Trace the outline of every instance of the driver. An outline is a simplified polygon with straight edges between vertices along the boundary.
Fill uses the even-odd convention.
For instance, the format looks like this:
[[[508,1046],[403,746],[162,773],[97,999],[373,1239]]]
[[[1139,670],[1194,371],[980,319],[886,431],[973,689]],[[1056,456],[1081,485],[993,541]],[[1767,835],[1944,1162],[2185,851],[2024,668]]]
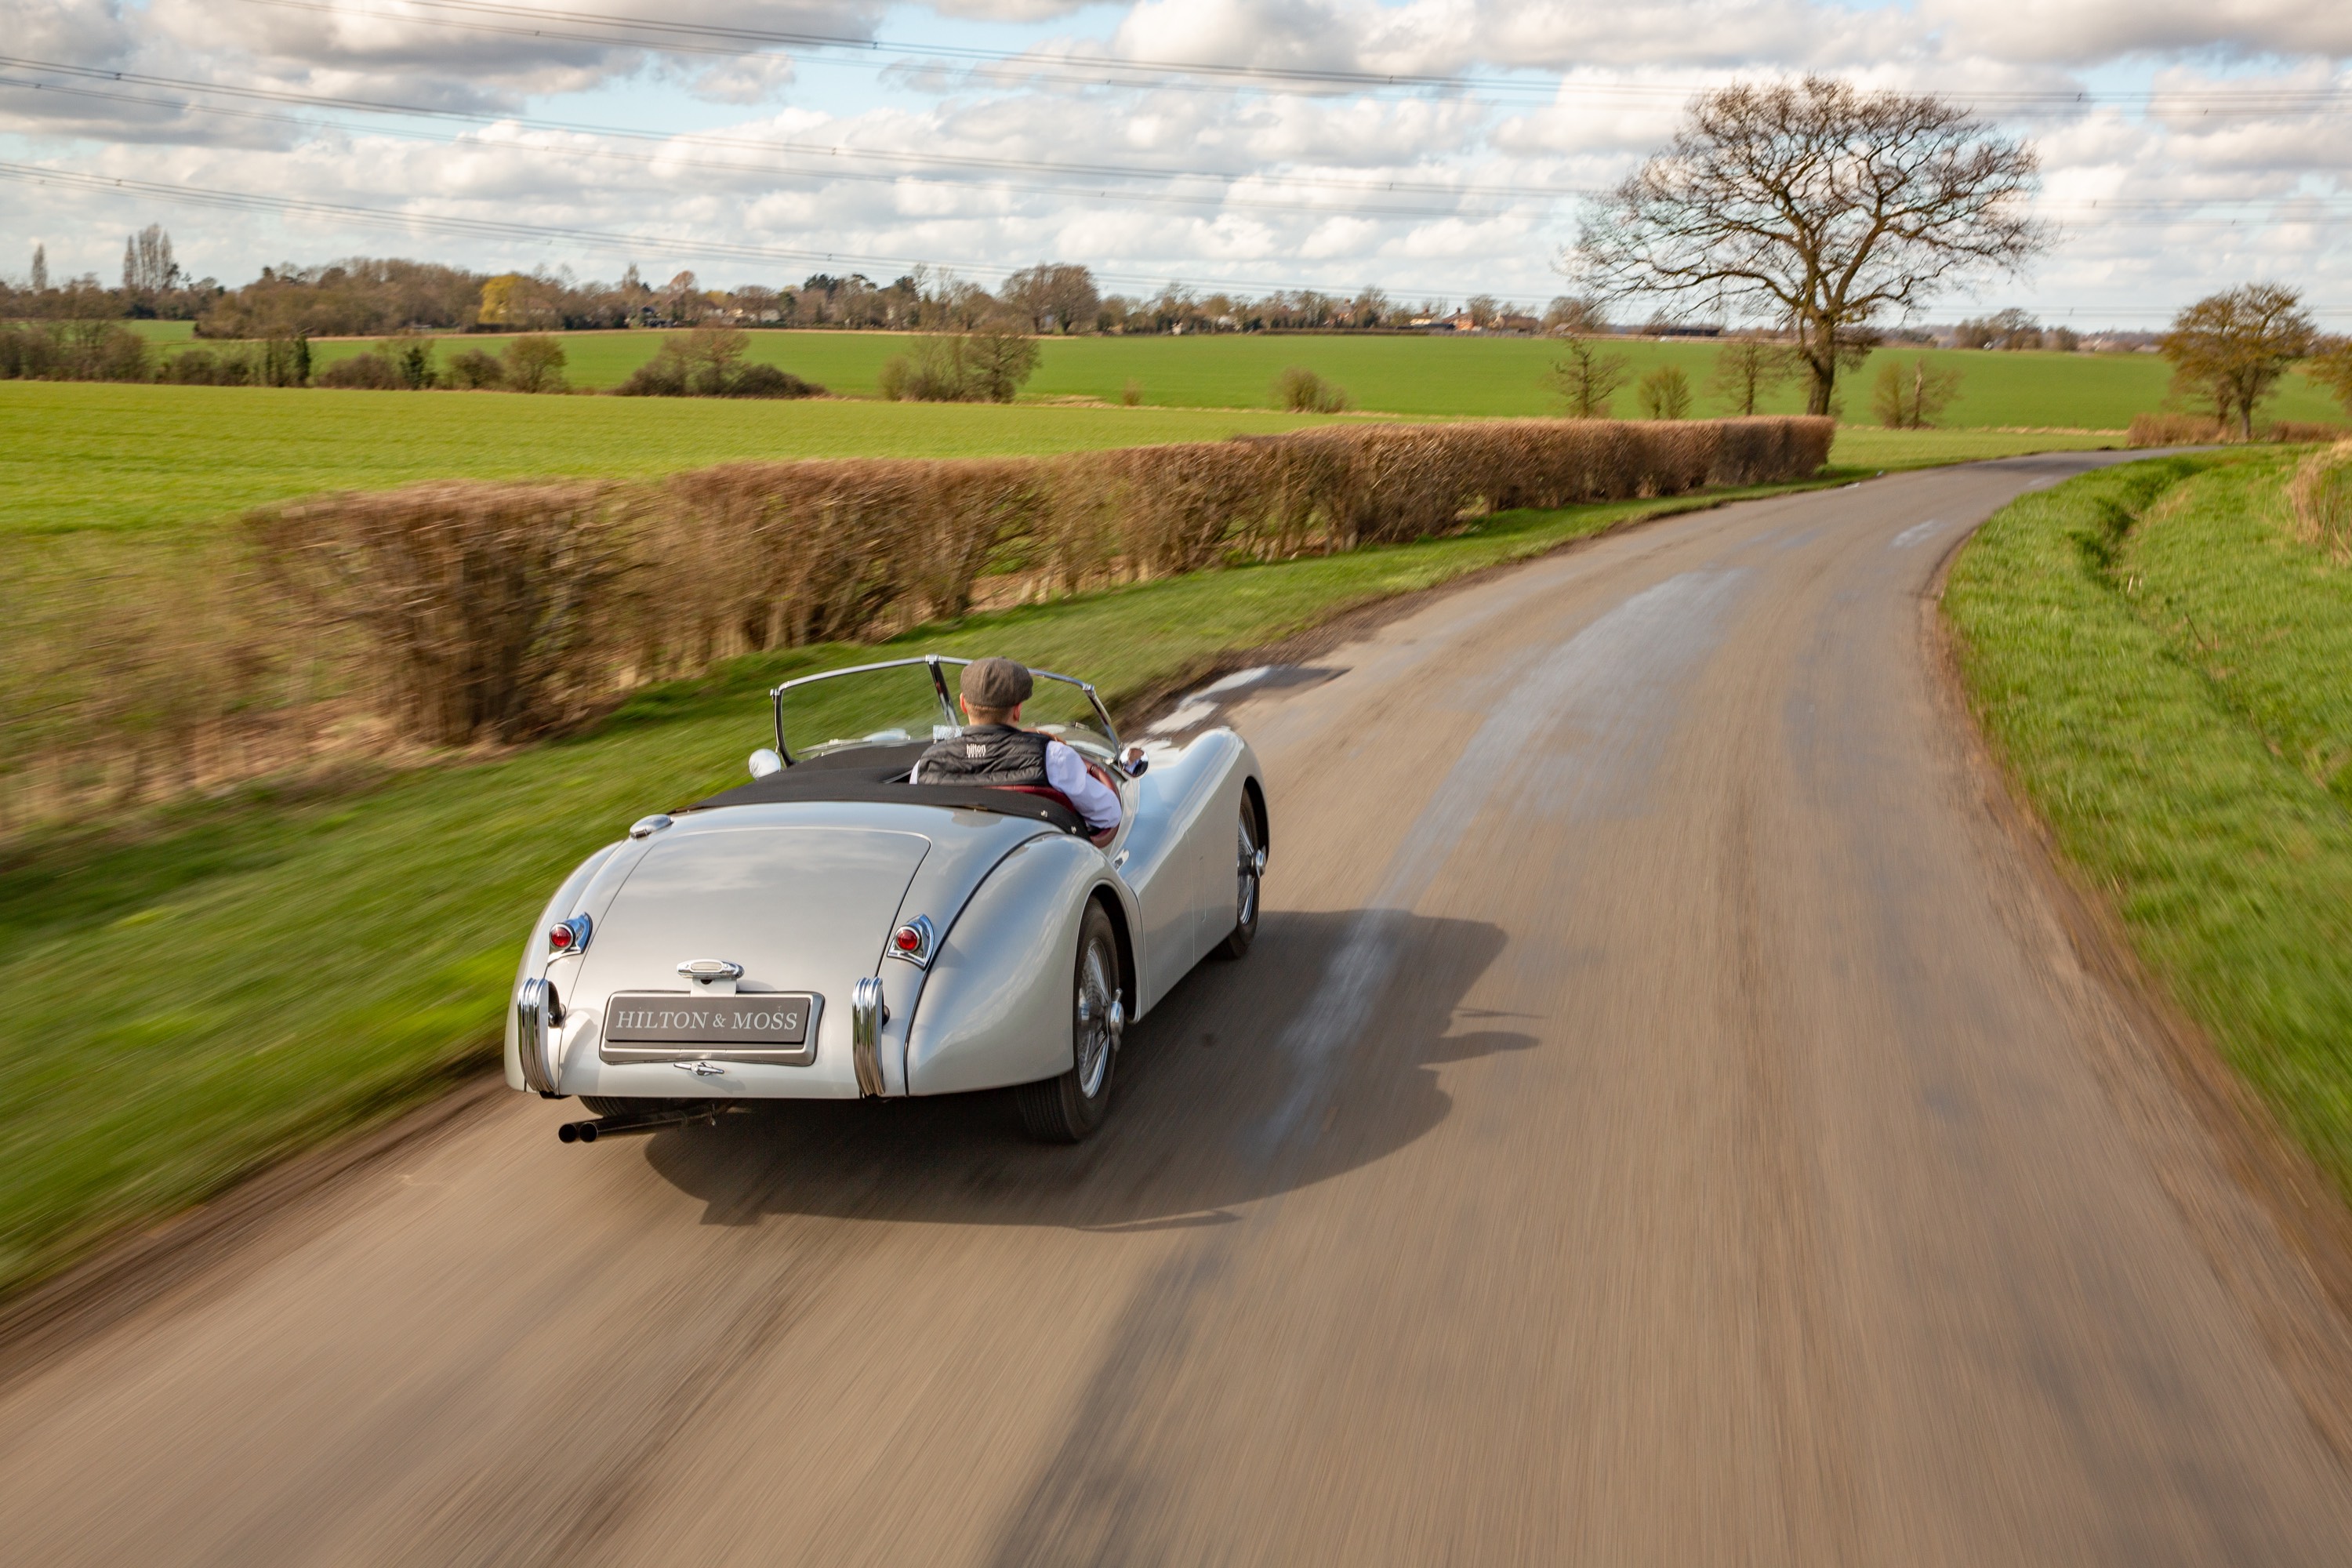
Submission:
[[[1091,832],[1100,835],[1118,826],[1122,807],[1117,792],[1095,775],[1073,749],[1044,734],[1018,728],[1021,706],[1032,695],[1033,680],[1028,668],[1009,658],[993,657],[976,659],[962,668],[958,701],[967,723],[962,734],[933,743],[917,762],[909,782],[926,784],[962,784],[1003,787],[1048,787],[1059,791],[1075,805]]]

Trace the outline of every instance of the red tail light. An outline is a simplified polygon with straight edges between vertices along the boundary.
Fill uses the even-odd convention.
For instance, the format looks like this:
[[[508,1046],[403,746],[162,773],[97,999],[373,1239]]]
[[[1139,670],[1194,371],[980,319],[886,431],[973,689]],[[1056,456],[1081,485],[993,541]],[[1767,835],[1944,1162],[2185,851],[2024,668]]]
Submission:
[[[888,955],[925,968],[931,958],[936,940],[935,930],[927,916],[919,916],[899,926],[891,934]]]

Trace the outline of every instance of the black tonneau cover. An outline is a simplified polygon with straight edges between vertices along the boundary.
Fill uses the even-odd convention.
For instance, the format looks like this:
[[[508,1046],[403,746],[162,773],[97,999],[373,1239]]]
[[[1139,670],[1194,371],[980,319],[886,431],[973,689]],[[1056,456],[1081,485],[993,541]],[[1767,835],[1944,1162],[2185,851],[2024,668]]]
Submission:
[[[1082,818],[1058,801],[1017,791],[986,786],[912,784],[904,781],[928,743],[915,742],[902,745],[856,747],[803,760],[775,773],[725,791],[679,809],[692,811],[731,806],[805,802],[865,802],[974,809],[1033,819],[1083,837],[1089,832]]]

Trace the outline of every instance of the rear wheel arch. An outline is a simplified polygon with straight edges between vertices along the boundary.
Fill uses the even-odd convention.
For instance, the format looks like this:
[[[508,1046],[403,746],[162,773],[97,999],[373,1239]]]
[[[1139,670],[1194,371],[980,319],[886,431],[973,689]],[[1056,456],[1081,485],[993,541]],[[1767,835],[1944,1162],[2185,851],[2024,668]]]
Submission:
[[[1110,922],[1121,967],[1121,991],[1128,1016],[1132,1020],[1139,1013],[1139,983],[1134,943],[1126,910],[1117,894],[1108,885],[1098,885],[1090,896],[1093,901],[1102,906]]]
[[[1255,824],[1258,847],[1270,856],[1270,819],[1260,782],[1254,776],[1245,775],[1243,782],[1243,796],[1252,812]]]

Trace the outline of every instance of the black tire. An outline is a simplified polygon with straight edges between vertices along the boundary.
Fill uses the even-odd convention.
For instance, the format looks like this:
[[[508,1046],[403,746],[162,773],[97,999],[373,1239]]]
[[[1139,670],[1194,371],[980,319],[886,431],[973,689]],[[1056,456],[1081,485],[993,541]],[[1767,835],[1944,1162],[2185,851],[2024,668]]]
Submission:
[[[1254,941],[1259,920],[1265,853],[1263,835],[1250,798],[1244,794],[1239,813],[1234,926],[1213,952],[1218,958],[1239,959],[1247,953]]]
[[[1092,1134],[1108,1117],[1118,1041],[1124,1020],[1123,984],[1118,943],[1111,921],[1100,904],[1090,900],[1082,921],[1074,963],[1071,1015],[1073,1068],[1055,1078],[1022,1086],[1017,1092],[1023,1121],[1030,1136],[1041,1142],[1076,1144]]]

